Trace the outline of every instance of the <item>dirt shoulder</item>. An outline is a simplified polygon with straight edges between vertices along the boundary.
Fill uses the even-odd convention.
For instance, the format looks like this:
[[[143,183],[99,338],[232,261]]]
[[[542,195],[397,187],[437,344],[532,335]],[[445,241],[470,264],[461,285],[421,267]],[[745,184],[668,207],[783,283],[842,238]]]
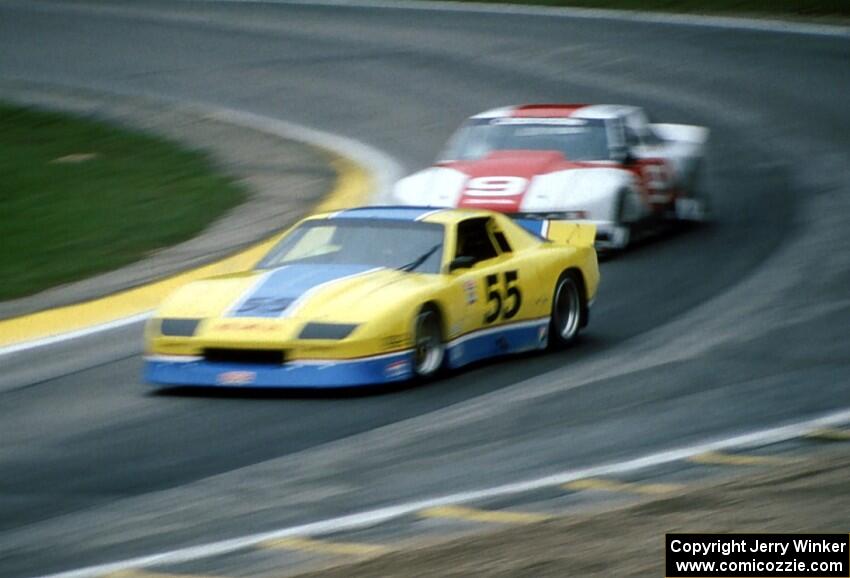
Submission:
[[[0,99],[50,110],[62,111],[109,122],[172,140],[192,150],[200,150],[209,155],[216,169],[233,178],[250,191],[248,200],[225,214],[191,240],[152,253],[136,263],[80,281],[55,287],[32,296],[0,303],[0,319],[14,317],[36,311],[88,300],[140,285],[221,258],[286,227],[308,212],[336,183],[336,174],[326,153],[311,146],[213,118],[198,110],[155,101],[38,85],[1,82]]]
[[[659,499],[648,500],[620,509],[561,517],[544,522],[416,548],[403,549],[365,561],[299,575],[299,578],[328,578],[408,576],[426,577],[525,576],[538,578],[572,576],[627,577],[664,576],[664,534],[670,532],[837,532],[847,532],[850,525],[850,483],[850,456],[845,447],[785,466],[700,487]]]

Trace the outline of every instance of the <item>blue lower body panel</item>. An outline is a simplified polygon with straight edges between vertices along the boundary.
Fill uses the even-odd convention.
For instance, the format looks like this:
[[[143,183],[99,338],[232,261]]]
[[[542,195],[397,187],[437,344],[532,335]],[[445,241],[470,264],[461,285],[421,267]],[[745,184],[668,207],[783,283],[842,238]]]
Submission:
[[[363,385],[372,385],[404,381],[413,377],[412,366],[413,355],[411,350],[399,353],[352,360],[326,361],[292,361],[282,365],[217,362],[206,361],[202,358],[192,358],[187,361],[175,357],[153,356],[145,360],[144,378],[147,382],[158,386],[245,387],[268,388],[339,388]]]
[[[533,320],[514,323],[477,331],[451,341],[447,348],[449,367],[456,368],[478,361],[508,354],[543,349],[547,347],[550,318],[548,317]]]
[[[293,361],[278,365],[207,361],[201,357],[153,356],[146,358],[144,374],[146,381],[155,385],[169,387],[184,386],[219,387],[292,388],[341,388],[382,384],[406,381],[413,377],[413,351],[407,351],[351,360],[317,361]],[[549,317],[507,324],[477,331],[455,339],[446,344],[446,366],[453,369],[478,361],[509,354],[546,348],[548,340]]]

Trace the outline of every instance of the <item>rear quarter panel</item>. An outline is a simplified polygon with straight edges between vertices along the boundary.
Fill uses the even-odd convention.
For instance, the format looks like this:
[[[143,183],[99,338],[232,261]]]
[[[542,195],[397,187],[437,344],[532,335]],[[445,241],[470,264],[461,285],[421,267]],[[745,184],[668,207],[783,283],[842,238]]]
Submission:
[[[555,285],[562,274],[571,269],[577,270],[581,274],[585,287],[587,300],[592,301],[597,293],[600,277],[596,251],[591,247],[577,247],[555,243],[547,243],[538,250],[536,258],[538,261],[541,278],[541,282],[551,288],[550,294],[554,293]]]

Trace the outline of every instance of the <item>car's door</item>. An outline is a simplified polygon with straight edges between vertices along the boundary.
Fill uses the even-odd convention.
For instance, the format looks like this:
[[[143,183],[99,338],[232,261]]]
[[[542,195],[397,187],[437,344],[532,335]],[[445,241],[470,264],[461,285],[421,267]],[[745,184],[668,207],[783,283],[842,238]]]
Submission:
[[[453,262],[462,266],[449,273],[457,295],[462,295],[463,307],[462,314],[456,317],[458,324],[454,332],[454,339],[479,335],[475,343],[478,353],[471,351],[465,353],[476,357],[485,357],[515,348],[508,333],[511,326],[534,317],[539,313],[541,284],[537,280],[538,273],[534,262],[514,253],[503,233],[499,231],[495,222],[489,217],[474,217],[460,221],[456,229],[455,252]]]

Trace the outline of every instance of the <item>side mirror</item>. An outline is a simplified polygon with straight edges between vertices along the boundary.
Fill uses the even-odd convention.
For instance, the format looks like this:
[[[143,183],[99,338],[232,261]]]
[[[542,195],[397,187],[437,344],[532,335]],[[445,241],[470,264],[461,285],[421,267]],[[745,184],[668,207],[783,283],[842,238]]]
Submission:
[[[474,257],[470,256],[458,256],[449,263],[449,272],[461,269],[467,269],[472,267],[476,262]]]

